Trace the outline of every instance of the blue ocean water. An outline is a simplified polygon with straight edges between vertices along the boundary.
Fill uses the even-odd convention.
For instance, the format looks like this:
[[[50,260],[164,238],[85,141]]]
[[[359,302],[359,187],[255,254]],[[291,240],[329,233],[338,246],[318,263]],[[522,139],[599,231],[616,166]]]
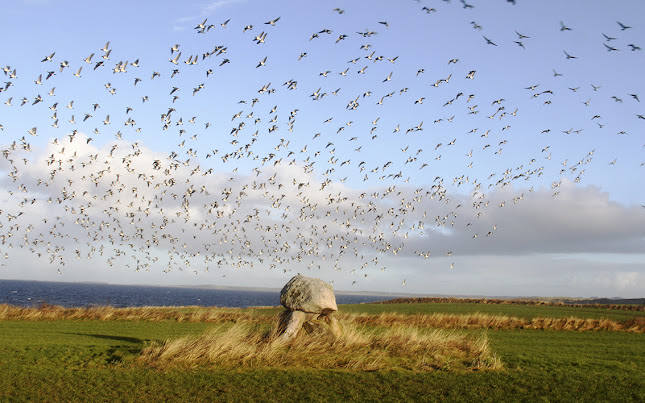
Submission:
[[[279,306],[279,291],[220,290],[215,289],[117,285],[84,283],[45,282],[10,280],[0,280],[0,303],[22,306],[37,306],[43,304],[59,305],[65,307],[84,307],[106,305],[117,307],[162,306],[208,306],[231,307],[270,306]],[[373,302],[391,298],[381,296],[336,294],[337,304],[349,304]]]

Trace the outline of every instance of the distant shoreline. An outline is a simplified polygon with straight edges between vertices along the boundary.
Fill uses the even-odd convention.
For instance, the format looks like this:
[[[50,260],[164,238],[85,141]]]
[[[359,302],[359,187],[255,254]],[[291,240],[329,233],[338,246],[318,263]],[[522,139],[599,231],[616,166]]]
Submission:
[[[563,297],[521,296],[503,296],[469,295],[426,294],[416,293],[393,293],[377,291],[358,291],[334,290],[335,294],[342,295],[370,296],[397,299],[443,299],[466,300],[505,300],[528,301],[543,301],[552,303],[577,304],[598,304],[645,305],[645,297],[639,298],[605,297]],[[265,287],[252,287],[230,286],[208,285],[170,285],[148,284],[121,284],[105,282],[79,281],[75,282],[67,281],[52,281],[32,280],[10,279],[0,279],[0,281],[13,282],[24,282],[89,285],[98,285],[115,286],[188,289],[220,290],[237,291],[270,292],[280,293],[281,288]]]

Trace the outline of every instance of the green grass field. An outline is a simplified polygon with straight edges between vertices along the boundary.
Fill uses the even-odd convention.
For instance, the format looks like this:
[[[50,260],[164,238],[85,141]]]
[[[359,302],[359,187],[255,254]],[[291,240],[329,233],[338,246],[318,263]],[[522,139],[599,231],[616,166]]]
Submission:
[[[113,320],[61,320],[39,321],[17,319],[0,321],[0,401],[337,401],[360,400],[411,401],[645,401],[645,334],[615,331],[463,330],[458,332],[487,333],[492,349],[502,361],[504,369],[487,371],[443,370],[422,372],[396,368],[378,371],[322,370],[254,366],[230,369],[199,365],[185,367],[151,368],[137,362],[141,350],[151,342],[202,334],[213,327],[227,325],[197,322]],[[468,304],[421,304],[371,305],[341,305],[340,312],[379,314],[383,312],[415,314],[480,312],[495,315],[510,315],[527,318],[573,316],[625,320],[644,313],[585,308]],[[269,319],[279,310],[264,309],[256,313]]]

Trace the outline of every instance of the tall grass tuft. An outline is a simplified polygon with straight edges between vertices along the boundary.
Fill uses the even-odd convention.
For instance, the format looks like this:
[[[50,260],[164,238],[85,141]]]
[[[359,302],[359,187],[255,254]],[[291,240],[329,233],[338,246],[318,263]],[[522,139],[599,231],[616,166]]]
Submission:
[[[369,371],[398,368],[418,371],[447,370],[494,370],[503,367],[500,361],[491,351],[485,334],[477,337],[442,330],[420,329],[408,326],[400,326],[383,329],[375,329],[353,324],[343,324],[343,333],[335,338],[324,332],[307,333],[303,331],[293,340],[287,341],[277,338],[273,331],[249,324],[234,324],[230,326],[220,326],[199,336],[189,336],[164,342],[154,342],[143,349],[140,358],[142,364],[158,368],[174,367],[215,366],[227,368],[263,366],[289,368],[337,369]]]

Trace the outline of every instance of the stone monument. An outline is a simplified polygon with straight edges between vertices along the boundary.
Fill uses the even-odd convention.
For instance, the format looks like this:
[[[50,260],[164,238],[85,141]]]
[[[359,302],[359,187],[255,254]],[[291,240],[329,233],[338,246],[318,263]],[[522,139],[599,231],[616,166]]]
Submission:
[[[333,315],[337,308],[333,287],[324,280],[296,275],[281,289],[280,302],[287,309],[280,314],[277,332],[279,339],[288,340],[295,338],[303,327],[310,333],[321,330],[335,337],[340,334],[340,327],[337,320]]]

